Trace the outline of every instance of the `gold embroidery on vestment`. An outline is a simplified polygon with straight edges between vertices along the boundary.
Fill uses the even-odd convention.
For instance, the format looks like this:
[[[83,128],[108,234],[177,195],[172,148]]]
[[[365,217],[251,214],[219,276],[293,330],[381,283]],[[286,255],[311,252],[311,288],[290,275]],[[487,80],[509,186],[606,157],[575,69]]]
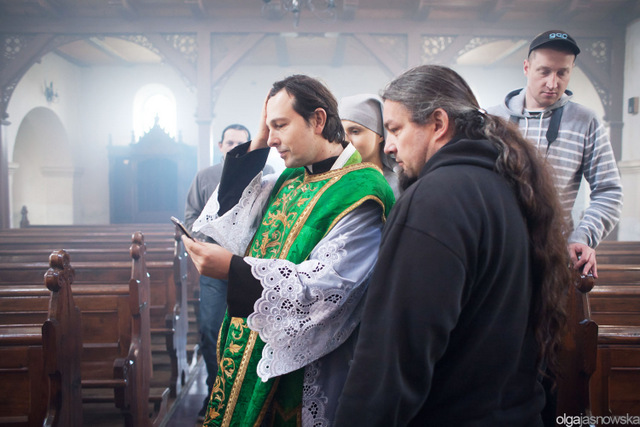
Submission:
[[[301,416],[302,408],[302,404],[299,405],[287,411],[277,402],[274,402],[273,409],[271,424],[273,425],[275,420],[276,415],[279,414],[283,421],[288,421],[292,418],[296,417],[296,425],[301,427],[302,423]]]
[[[338,176],[332,178],[323,186],[318,190],[311,200],[303,210],[290,231],[280,254],[280,258],[286,258],[287,254],[307,220],[321,196],[334,184],[341,178]]]
[[[310,183],[317,182],[330,179],[335,177],[344,175],[352,171],[357,170],[373,167],[379,170],[381,170],[371,163],[359,163],[355,164],[341,168],[318,174],[309,175],[305,169],[304,176],[304,183]]]
[[[251,331],[247,344],[245,347],[242,359],[234,381],[227,406],[225,409],[225,413],[222,424],[222,427],[228,427],[230,424],[245,376],[252,351],[257,339],[258,333],[254,331]],[[232,323],[235,318],[232,318]],[[243,320],[238,318],[241,322]]]
[[[383,223],[386,222],[385,210],[383,202],[376,196],[369,195],[359,200],[350,206],[346,209],[334,219],[328,228],[326,235],[335,225],[341,219],[346,215],[354,210],[368,200],[372,200],[379,204],[382,208],[382,219]]]

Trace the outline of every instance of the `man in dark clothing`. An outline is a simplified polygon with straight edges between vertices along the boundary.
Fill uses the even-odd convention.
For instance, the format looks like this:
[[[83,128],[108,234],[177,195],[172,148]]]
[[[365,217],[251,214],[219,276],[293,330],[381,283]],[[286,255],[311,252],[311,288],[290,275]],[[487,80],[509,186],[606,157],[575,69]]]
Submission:
[[[216,345],[218,333],[226,310],[227,282],[225,281],[201,275],[199,280],[200,294],[199,317],[200,347],[207,370],[207,380],[208,392],[198,416],[199,420],[203,421],[213,383],[216,377],[217,367]],[[206,235],[192,231],[192,224],[199,216],[210,197],[220,182],[223,166],[223,161],[199,171],[193,181],[187,195],[185,210],[185,225],[192,232],[194,236],[208,242],[214,241]],[[231,124],[223,130],[221,139],[218,144],[223,160],[227,152],[250,139],[250,132],[245,126],[238,124]]]
[[[553,366],[563,315],[563,287],[570,280],[562,219],[553,185],[532,147],[503,121],[480,110],[473,94],[462,78],[447,67],[423,66],[410,70],[389,84],[383,93],[385,125],[388,131],[385,152],[395,154],[406,190],[396,204],[384,229],[378,261],[369,288],[354,357],[337,412],[335,426],[541,426],[540,412],[544,405],[544,392],[537,379],[541,359]]]

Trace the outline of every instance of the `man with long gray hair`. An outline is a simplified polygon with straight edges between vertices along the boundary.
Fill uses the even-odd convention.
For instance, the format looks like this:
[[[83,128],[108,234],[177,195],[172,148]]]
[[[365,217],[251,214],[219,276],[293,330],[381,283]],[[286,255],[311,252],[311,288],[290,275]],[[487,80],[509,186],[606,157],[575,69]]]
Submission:
[[[388,131],[385,151],[394,154],[404,177],[405,192],[398,200],[385,227],[377,263],[368,290],[356,349],[336,416],[336,426],[539,426],[545,395],[537,377],[542,362],[554,369],[560,338],[566,287],[570,280],[563,219],[552,181],[533,147],[501,119],[484,113],[466,82],[450,68],[426,65],[411,69],[391,82],[383,92],[385,126]]]

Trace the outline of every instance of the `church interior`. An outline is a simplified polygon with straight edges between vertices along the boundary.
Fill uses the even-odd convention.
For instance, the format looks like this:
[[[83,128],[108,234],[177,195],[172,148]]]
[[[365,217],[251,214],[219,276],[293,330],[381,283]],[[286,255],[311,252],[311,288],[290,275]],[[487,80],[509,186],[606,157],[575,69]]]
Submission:
[[[578,400],[595,415],[640,415],[640,147],[635,146],[640,137],[640,1],[633,0],[229,0],[0,0],[0,281],[8,290],[0,290],[0,318],[18,304],[16,294],[20,281],[31,285],[29,297],[40,302],[38,318],[46,321],[51,292],[64,296],[73,281],[75,304],[90,304],[89,280],[120,280],[120,295],[133,295],[132,275],[139,274],[141,286],[134,291],[151,310],[128,308],[130,319],[121,319],[123,309],[102,307],[113,316],[113,324],[130,322],[127,339],[143,355],[146,374],[122,364],[132,346],[120,351],[120,365],[108,364],[109,381],[82,379],[82,396],[69,396],[81,408],[82,425],[192,425],[203,396],[202,367],[198,360],[197,316],[198,304],[197,277],[169,220],[170,216],[183,217],[186,193],[197,171],[221,161],[218,144],[222,130],[230,123],[242,123],[255,134],[264,100],[273,82],[298,72],[321,79],[338,98],[359,93],[380,93],[387,83],[404,71],[420,64],[442,64],[454,69],[467,80],[483,108],[500,104],[507,92],[524,86],[523,64],[531,38],[545,30],[560,29],[573,35],[581,49],[569,86],[575,101],[593,109],[607,128],[624,187],[624,205],[620,222],[598,251],[600,276],[579,315],[601,326],[593,340],[593,357],[582,357],[582,385],[586,390]],[[51,407],[50,402],[27,405],[4,378],[0,386],[0,424],[29,425]],[[83,328],[108,329],[109,316],[83,316]],[[590,195],[585,181],[572,215],[579,219]],[[73,426],[79,412],[68,407],[57,410]],[[25,357],[24,353],[2,353],[4,325],[0,327],[0,359]],[[68,348],[77,364],[92,351]],[[57,285],[45,292],[41,278],[50,272]],[[285,168],[278,155],[270,156],[268,162],[278,172]],[[132,399],[131,383],[146,389]],[[29,374],[15,383],[29,389]],[[57,249],[69,250],[67,256],[48,256]],[[110,304],[122,304],[114,287]],[[64,378],[68,391],[79,378]],[[115,353],[122,339],[107,345]]]

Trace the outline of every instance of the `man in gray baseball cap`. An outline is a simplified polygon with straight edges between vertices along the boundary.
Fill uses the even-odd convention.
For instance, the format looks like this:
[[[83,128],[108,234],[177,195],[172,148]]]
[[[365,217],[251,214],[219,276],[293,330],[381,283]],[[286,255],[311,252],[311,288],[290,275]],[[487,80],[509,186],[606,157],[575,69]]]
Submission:
[[[568,239],[568,248],[574,268],[584,275],[591,273],[597,278],[596,247],[600,241],[610,233],[618,222],[621,214],[623,196],[620,176],[607,131],[600,120],[593,111],[571,100],[573,93],[567,89],[577,56],[580,50],[574,38],[564,31],[552,30],[537,35],[530,44],[528,56],[524,61],[524,74],[527,80],[526,88],[514,90],[507,95],[503,104],[488,109],[489,113],[503,117],[518,125],[522,134],[534,144],[550,165],[565,217],[574,228]],[[584,208],[576,209],[577,224],[573,224],[572,213],[583,176],[590,187],[589,204]]]

